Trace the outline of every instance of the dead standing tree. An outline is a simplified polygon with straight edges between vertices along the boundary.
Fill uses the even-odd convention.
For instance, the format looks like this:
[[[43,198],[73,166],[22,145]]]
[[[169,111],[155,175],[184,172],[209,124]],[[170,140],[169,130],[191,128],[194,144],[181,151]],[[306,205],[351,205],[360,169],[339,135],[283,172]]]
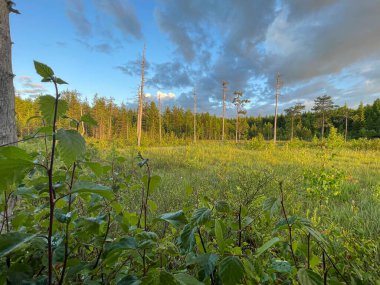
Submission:
[[[273,140],[275,145],[276,144],[277,138],[277,126],[278,108],[278,99],[280,94],[280,90],[283,85],[283,81],[282,81],[279,73],[277,74],[276,83],[276,98],[275,111],[274,128],[274,135]]]
[[[227,84],[229,84],[225,81],[222,82],[223,90],[223,103],[222,120],[222,141],[224,141],[225,135],[225,120],[226,104],[226,100]]]
[[[138,102],[138,109],[137,128],[137,144],[139,148],[141,144],[142,125],[143,107],[144,81],[145,61],[145,50],[146,48],[144,44],[142,59],[141,68],[142,66],[141,82],[139,95]]]
[[[240,137],[239,126],[239,115],[245,115],[247,111],[243,109],[245,104],[250,102],[250,100],[246,99],[241,99],[242,95],[243,97],[243,92],[241,91],[234,91],[234,98],[232,102],[236,107],[236,131],[235,142],[238,143]]]
[[[158,92],[158,99],[159,115],[159,138],[161,144],[162,138],[162,123],[161,106],[161,92]]]
[[[10,30],[9,14],[14,13],[19,14],[19,12],[13,8],[14,2],[7,0],[0,0],[0,145],[8,144],[17,141],[17,133],[15,115],[15,94],[13,82],[14,75],[12,69],[12,50],[11,52],[12,44]]]
[[[196,96],[195,87],[193,90],[194,106],[193,116],[194,118],[194,126],[193,124],[194,135],[193,140],[195,144],[196,142],[197,137],[196,132]]]

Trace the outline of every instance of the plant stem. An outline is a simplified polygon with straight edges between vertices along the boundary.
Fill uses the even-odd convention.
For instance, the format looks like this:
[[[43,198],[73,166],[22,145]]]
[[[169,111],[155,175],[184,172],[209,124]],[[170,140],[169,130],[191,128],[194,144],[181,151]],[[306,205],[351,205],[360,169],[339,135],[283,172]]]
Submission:
[[[284,201],[283,184],[282,180],[279,184],[280,185],[281,199],[281,205],[283,214],[287,224],[288,229],[289,241],[289,245],[291,252],[292,258],[296,267],[298,268],[298,265],[297,260],[293,249],[292,242],[293,244],[292,231],[292,227],[289,222],[285,208]]]
[[[308,234],[307,237],[307,269],[310,269],[310,234]]]
[[[242,231],[241,217],[241,213],[242,207],[241,204],[239,208],[238,219],[239,228],[238,235],[238,246],[241,247]]]
[[[108,236],[109,230],[110,230],[111,216],[110,212],[108,212],[108,221],[105,235],[103,241],[101,249],[97,257],[95,264],[93,268],[94,269],[98,266],[100,259],[101,256],[103,252],[104,245]]]
[[[48,242],[48,284],[51,285],[53,281],[52,279],[53,267],[53,256],[52,243],[53,225],[54,217],[55,195],[53,185],[53,170],[55,150],[56,140],[56,126],[57,114],[59,94],[58,91],[57,83],[53,80],[54,85],[56,94],[54,110],[53,125],[52,144],[51,151],[50,164],[47,172],[49,183],[49,204],[50,208],[49,219]]]
[[[68,251],[69,243],[69,221],[66,222],[65,233],[64,254],[64,258],[62,270],[60,279],[58,284],[61,285],[63,284],[65,272],[66,271],[68,255],[69,255]],[[68,214],[71,210],[72,200],[72,195],[71,193],[73,185],[75,172],[76,168],[76,164],[74,161],[73,166],[73,167],[71,175],[71,179],[69,187],[69,192],[70,192],[69,196],[68,209]]]

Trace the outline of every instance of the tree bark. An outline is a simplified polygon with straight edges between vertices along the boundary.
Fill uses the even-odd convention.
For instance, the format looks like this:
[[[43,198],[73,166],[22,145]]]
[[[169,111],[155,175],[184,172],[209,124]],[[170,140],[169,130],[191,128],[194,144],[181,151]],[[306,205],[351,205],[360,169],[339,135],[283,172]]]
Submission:
[[[10,34],[9,12],[11,12],[9,9],[7,0],[0,0],[0,145],[1,145],[17,141],[17,133],[15,117],[15,94],[13,80],[14,75],[12,71],[12,59],[11,46],[12,44]]]

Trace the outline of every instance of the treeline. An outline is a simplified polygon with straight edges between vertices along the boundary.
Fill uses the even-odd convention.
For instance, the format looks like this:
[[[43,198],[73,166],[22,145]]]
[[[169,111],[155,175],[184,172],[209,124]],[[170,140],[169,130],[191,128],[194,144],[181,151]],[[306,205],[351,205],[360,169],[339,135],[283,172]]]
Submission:
[[[316,137],[320,138],[322,133],[322,126],[324,125],[325,136],[329,134],[329,129],[332,125],[343,135],[347,134],[347,139],[360,138],[380,138],[380,99],[376,99],[373,103],[368,105],[360,104],[357,109],[352,109],[345,106],[331,108],[324,110],[314,108],[315,112],[293,112],[300,104],[286,110],[286,114],[279,114],[277,121],[277,139],[282,140],[288,140],[292,138],[298,138],[304,140],[310,140]],[[95,95],[91,104],[85,100],[81,100],[79,93],[75,91],[67,91],[62,93],[62,98],[68,103],[69,107],[67,122],[60,122],[60,124],[70,124],[70,118],[79,120],[82,115],[89,114],[98,123],[94,125],[80,125],[79,131],[86,136],[101,140],[121,139],[134,144],[136,140],[137,110],[130,109],[124,104],[118,105],[111,99]],[[161,110],[161,138],[165,141],[176,139],[192,140],[194,129],[194,117],[191,110],[186,110],[180,107],[175,106],[171,108],[167,107]],[[18,135],[22,137],[33,134],[41,124],[38,114],[38,99],[24,99],[16,96],[16,114],[18,130]],[[274,116],[243,117],[239,117],[239,132],[240,139],[250,139],[260,135],[269,140],[273,138],[273,130]],[[196,134],[198,139],[209,140],[220,140],[222,132],[222,118],[208,113],[196,114]],[[142,124],[143,134],[143,140],[152,140],[156,142],[160,141],[160,112],[155,102],[144,103]],[[225,138],[229,140],[236,139],[235,119],[227,118],[225,122]]]

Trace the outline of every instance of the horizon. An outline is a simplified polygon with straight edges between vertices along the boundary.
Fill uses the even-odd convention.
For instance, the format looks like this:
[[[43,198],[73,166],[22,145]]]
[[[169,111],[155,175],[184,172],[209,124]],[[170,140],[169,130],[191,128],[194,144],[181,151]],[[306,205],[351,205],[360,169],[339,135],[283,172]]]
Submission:
[[[263,1],[247,2],[225,1],[216,4],[211,1],[180,2],[176,1],[109,1],[99,0],[87,1],[61,0],[47,3],[37,0],[32,3],[17,1],[16,6],[22,15],[11,15],[11,34],[13,42],[13,71],[16,75],[14,82],[17,94],[23,98],[51,91],[49,86],[40,82],[34,71],[33,60],[38,60],[52,67],[58,75],[68,82],[67,90],[76,90],[91,102],[94,95],[111,98],[119,105],[123,102],[131,109],[136,108],[136,96],[140,78],[140,62],[143,47],[146,43],[147,72],[145,89],[150,98],[156,98],[158,91],[166,97],[165,106],[176,106],[191,110],[193,104],[192,91],[196,87],[197,97],[197,111],[220,115],[222,102],[222,80],[228,81],[228,95],[231,102],[233,91],[240,89],[251,102],[247,107],[248,116],[265,116],[274,114],[275,94],[275,79],[277,72],[281,73],[284,83],[279,102],[279,113],[298,102],[306,104],[306,112],[310,110],[315,98],[324,94],[331,96],[336,104],[355,108],[361,103],[370,104],[380,97],[380,81],[378,77],[380,64],[380,22],[376,19],[380,11],[380,6],[375,0],[370,0],[359,3],[352,1],[341,2],[329,0],[306,4],[301,1]],[[232,104],[226,111],[229,118],[234,110]]]

